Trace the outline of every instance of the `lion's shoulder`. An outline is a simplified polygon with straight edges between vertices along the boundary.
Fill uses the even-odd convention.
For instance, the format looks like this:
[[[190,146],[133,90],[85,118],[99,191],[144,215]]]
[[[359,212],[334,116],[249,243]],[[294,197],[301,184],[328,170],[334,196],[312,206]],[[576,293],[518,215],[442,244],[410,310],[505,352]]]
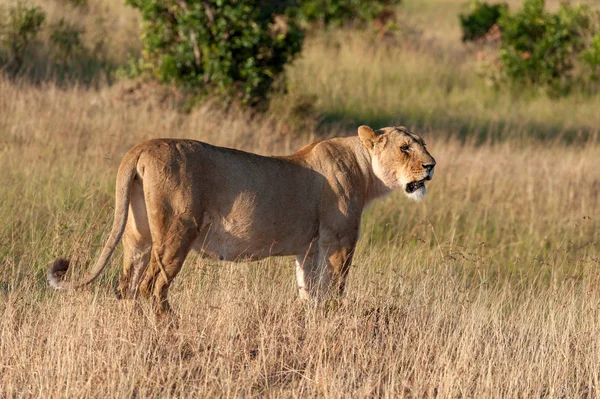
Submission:
[[[295,152],[289,155],[275,157],[278,158],[283,159],[291,161],[304,161],[311,155],[313,151],[317,146],[326,140],[319,140],[306,145],[301,148]]]
[[[292,154],[281,158],[283,158],[294,161],[321,162],[336,163],[341,159],[354,156],[356,149],[357,140],[351,137],[345,137],[341,138],[334,138],[319,140],[304,146],[299,150]]]

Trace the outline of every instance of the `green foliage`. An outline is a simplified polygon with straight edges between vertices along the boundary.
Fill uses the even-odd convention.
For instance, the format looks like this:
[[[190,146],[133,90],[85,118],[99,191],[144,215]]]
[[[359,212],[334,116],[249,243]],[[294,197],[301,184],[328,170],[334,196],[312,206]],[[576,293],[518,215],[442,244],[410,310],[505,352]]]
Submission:
[[[587,67],[589,68],[590,74],[590,78],[595,81],[600,81],[600,32],[594,35],[591,39],[589,46],[585,49],[582,55],[582,59]]]
[[[237,98],[246,104],[255,105],[265,99],[275,80],[290,60],[300,51],[304,34],[293,17],[294,8],[286,2],[252,0],[248,1],[222,0],[199,1],[161,0],[128,0],[129,4],[141,10],[143,21],[144,69],[150,72],[161,81],[177,83],[198,91],[202,94],[216,94],[228,98]]]
[[[84,8],[88,6],[88,0],[65,0],[74,7],[79,7]]]
[[[507,13],[509,7],[505,4],[495,4],[491,5],[477,1],[473,1],[471,4],[471,13],[467,14],[462,14],[459,16],[461,25],[463,42],[476,40],[483,37],[498,21],[503,14]]]
[[[42,8],[30,5],[24,0],[12,0],[4,7],[0,6],[0,69],[9,76],[30,79],[35,82],[50,80],[58,82],[76,81],[86,84],[97,84],[102,79],[110,80],[116,66],[111,62],[104,47],[105,36],[100,32],[88,48],[84,42],[84,30],[77,24],[72,23],[66,18],[61,18],[57,21],[47,21],[45,12]]]
[[[4,47],[8,50],[9,56],[8,64],[13,63],[17,68],[21,66],[25,53],[29,46],[35,39],[41,29],[46,17],[45,13],[40,7],[28,5],[25,1],[17,1],[15,4],[7,9],[0,9],[0,38]]]
[[[571,73],[579,55],[585,47],[584,36],[590,25],[589,10],[583,6],[572,7],[563,3],[555,14],[544,11],[544,0],[525,0],[521,11],[511,14],[504,14],[499,21],[503,36],[503,42],[500,54],[503,72],[512,82],[546,86],[559,91],[566,90],[571,82]]]
[[[63,62],[68,62],[74,54],[84,51],[84,47],[80,37],[83,33],[83,30],[68,22],[61,18],[58,23],[52,25],[51,28],[50,41],[54,44],[58,51],[58,58],[63,60]]]
[[[355,21],[361,23],[367,22],[386,15],[391,12],[392,7],[401,3],[401,0],[376,0],[372,1],[362,0],[305,0],[300,2],[299,15],[302,20],[310,24],[318,24],[324,26],[339,26],[349,22]]]
[[[572,6],[566,3],[561,4],[557,11],[553,13],[545,11],[544,0],[524,0],[522,8],[516,12],[510,13],[505,5],[488,5],[484,3],[475,3],[474,12],[467,16],[460,16],[463,29],[463,40],[479,37],[485,30],[484,26],[488,26],[494,20],[499,29],[500,45],[493,50],[497,53],[491,57],[484,56],[489,49],[482,47],[480,52],[487,63],[486,74],[497,84],[507,84],[520,89],[524,87],[533,87],[542,88],[552,95],[562,95],[568,93],[575,85],[586,86],[589,81],[598,80],[600,61],[600,45],[598,12],[584,5]],[[498,13],[491,13],[494,8]]]
[[[353,20],[364,21],[387,17],[391,7],[401,0],[328,0],[323,2],[314,0],[290,0],[286,1],[260,0],[241,1],[237,0],[127,0],[129,4],[141,11],[143,22],[143,36],[144,51],[141,62],[130,62],[130,73],[148,72],[162,82],[175,83],[202,95],[217,95],[227,99],[237,99],[245,104],[253,106],[264,103],[285,67],[301,49],[304,37],[304,29],[311,24],[338,25]]]

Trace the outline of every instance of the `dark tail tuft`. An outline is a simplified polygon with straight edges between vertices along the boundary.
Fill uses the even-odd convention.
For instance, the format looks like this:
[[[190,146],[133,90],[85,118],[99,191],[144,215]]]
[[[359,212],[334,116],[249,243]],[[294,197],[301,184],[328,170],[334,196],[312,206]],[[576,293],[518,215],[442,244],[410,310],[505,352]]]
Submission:
[[[47,280],[50,286],[55,289],[59,289],[63,288],[61,283],[62,283],[65,275],[68,270],[70,262],[68,259],[62,258],[58,258],[49,268],[47,274]]]

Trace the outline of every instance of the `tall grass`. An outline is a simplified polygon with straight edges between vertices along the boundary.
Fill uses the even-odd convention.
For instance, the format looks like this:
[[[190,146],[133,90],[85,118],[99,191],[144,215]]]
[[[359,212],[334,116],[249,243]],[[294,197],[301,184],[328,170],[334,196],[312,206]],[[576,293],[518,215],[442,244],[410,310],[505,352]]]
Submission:
[[[422,130],[449,131],[463,138],[475,137],[480,140],[513,138],[532,139],[559,138],[571,142],[597,135],[600,124],[600,96],[591,96],[575,93],[565,98],[553,99],[538,93],[517,93],[485,86],[484,79],[477,77],[476,53],[467,53],[464,48],[441,48],[439,42],[431,42],[423,38],[424,33],[397,39],[387,45],[375,42],[375,36],[358,35],[350,31],[342,32],[338,31],[311,39],[290,73],[290,91],[294,96],[314,98],[316,108],[330,121],[349,120],[359,123],[367,121],[373,124],[403,124]]]
[[[598,140],[597,98],[571,96],[557,101],[538,95],[526,99],[492,91],[474,77],[470,53],[459,44],[459,33],[452,27],[461,2],[405,2],[406,22],[431,21],[413,41],[373,42],[365,32],[333,32],[309,38],[302,57],[289,70],[289,92],[277,98],[268,114],[259,115],[206,103],[185,114],[177,111],[178,93],[153,85],[125,81],[97,88],[0,76],[0,397],[188,397],[192,396],[579,397],[600,397],[600,293],[600,147]],[[409,125],[423,135],[438,164],[426,198],[420,203],[411,202],[398,192],[371,206],[364,215],[362,235],[344,300],[339,306],[304,307],[296,302],[292,259],[275,258],[249,264],[232,264],[189,258],[169,295],[180,325],[169,328],[155,318],[147,303],[115,300],[111,286],[120,265],[120,252],[113,257],[109,273],[90,289],[74,292],[51,292],[44,282],[45,266],[57,256],[73,256],[77,274],[83,273],[106,238],[112,216],[114,177],[121,156],[138,141],[155,137],[185,137],[266,154],[287,153],[319,137],[354,134],[361,123]],[[324,120],[320,122],[297,112],[308,103]],[[116,4],[107,3],[107,14],[119,9]]]

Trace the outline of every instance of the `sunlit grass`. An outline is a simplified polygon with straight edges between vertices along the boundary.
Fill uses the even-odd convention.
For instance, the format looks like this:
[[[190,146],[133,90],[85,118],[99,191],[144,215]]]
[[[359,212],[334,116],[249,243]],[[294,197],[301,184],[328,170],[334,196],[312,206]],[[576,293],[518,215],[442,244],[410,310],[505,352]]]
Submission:
[[[573,95],[560,99],[493,91],[474,75],[474,61],[453,27],[460,1],[406,1],[406,22],[430,21],[416,41],[376,42],[365,32],[334,32],[309,38],[302,57],[289,69],[289,89],[265,115],[204,103],[189,113],[176,111],[177,93],[156,85],[127,82],[91,89],[82,85],[31,84],[27,79],[0,78],[0,397],[219,397],[224,396],[347,397],[596,397],[600,395],[600,293],[600,160],[598,98]],[[120,266],[120,251],[114,255],[109,272],[90,289],[76,292],[52,292],[45,286],[45,266],[58,256],[72,256],[76,276],[82,274],[102,246],[112,219],[114,178],[121,156],[134,144],[153,137],[184,137],[265,154],[286,154],[322,136],[356,134],[356,126],[367,123],[376,128],[395,123],[406,125],[423,134],[438,165],[426,199],[416,204],[397,192],[371,206],[364,214],[362,233],[343,302],[309,309],[297,303],[292,258],[274,258],[251,264],[229,264],[190,257],[169,294],[180,325],[169,328],[155,319],[149,304],[115,300],[111,287]],[[120,12],[120,5],[106,2],[106,16]],[[312,107],[305,118],[294,109],[308,104]],[[115,42],[115,48],[126,49],[130,44]]]
[[[570,142],[597,135],[600,124],[600,96],[589,96],[575,93],[565,98],[553,99],[541,93],[517,93],[507,90],[499,90],[486,86],[484,79],[477,77],[475,54],[455,54],[433,45],[411,42],[414,38],[400,39],[389,45],[374,42],[375,38],[353,32],[337,32],[312,39],[290,73],[290,92],[297,97],[315,97],[315,106],[329,121],[350,120],[360,123],[367,121],[374,124],[403,124],[417,129],[449,132],[464,138],[475,137],[481,140],[492,138],[534,138],[561,137]]]

